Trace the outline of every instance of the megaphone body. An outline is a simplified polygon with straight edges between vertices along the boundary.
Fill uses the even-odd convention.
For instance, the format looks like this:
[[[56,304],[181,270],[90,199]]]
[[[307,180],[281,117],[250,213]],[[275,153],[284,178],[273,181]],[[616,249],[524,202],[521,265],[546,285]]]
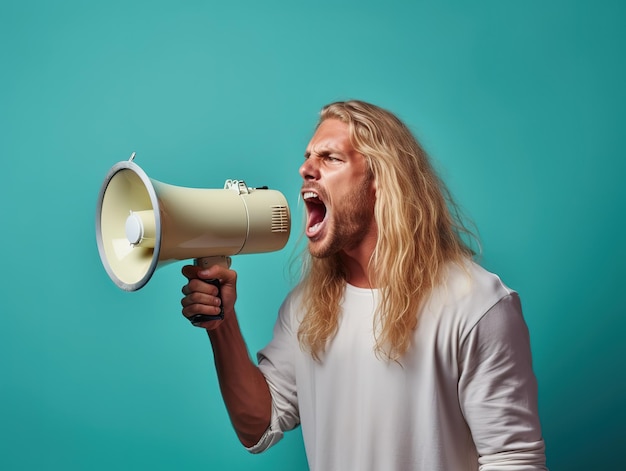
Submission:
[[[109,276],[120,289],[133,292],[145,286],[157,268],[171,262],[188,259],[207,259],[211,257],[228,257],[232,255],[269,252],[282,249],[287,243],[290,232],[290,211],[285,197],[278,191],[265,188],[250,188],[241,180],[227,180],[223,189],[204,189],[179,187],[151,179],[134,161],[134,152],[130,160],[118,162],[109,171],[100,190],[96,214],[96,231],[99,254]]]

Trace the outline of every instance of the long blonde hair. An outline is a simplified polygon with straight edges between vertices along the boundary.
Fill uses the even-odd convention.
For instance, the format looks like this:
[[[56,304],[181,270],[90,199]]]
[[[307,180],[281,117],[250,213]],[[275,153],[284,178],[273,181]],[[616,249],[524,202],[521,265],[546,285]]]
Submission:
[[[381,298],[375,317],[375,352],[393,360],[399,360],[411,346],[414,331],[417,327],[420,307],[430,292],[441,280],[443,266],[449,261],[460,262],[474,253],[460,235],[469,233],[461,222],[457,208],[443,182],[439,179],[426,154],[409,129],[393,114],[377,106],[360,101],[352,101],[330,103],[321,110],[318,125],[326,119],[338,119],[348,124],[351,142],[355,150],[364,156],[376,184],[375,218],[378,229],[378,238],[369,265],[370,282],[380,290]],[[304,258],[303,299],[305,314],[299,328],[298,337],[302,347],[308,350],[316,360],[320,360],[328,342],[336,334],[340,313],[340,303],[346,284],[344,271],[338,255],[322,258],[313,258],[305,251]]]

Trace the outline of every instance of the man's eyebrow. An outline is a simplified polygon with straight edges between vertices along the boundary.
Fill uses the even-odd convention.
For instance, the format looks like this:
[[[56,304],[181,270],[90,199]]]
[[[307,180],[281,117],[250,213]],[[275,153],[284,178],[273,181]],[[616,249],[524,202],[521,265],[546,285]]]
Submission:
[[[340,151],[327,148],[320,148],[317,150],[307,150],[304,154],[304,158],[309,158],[313,153],[321,157],[327,157],[331,155],[332,154],[338,154],[342,155]]]

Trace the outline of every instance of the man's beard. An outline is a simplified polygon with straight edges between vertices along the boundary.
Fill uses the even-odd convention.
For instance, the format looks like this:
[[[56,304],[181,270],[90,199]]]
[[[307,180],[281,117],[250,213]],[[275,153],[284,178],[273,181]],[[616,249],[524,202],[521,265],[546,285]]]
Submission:
[[[322,241],[315,243],[309,242],[309,250],[311,256],[318,258],[325,258],[346,250],[356,247],[364,238],[371,228],[374,217],[373,209],[374,205],[370,192],[371,178],[365,178],[362,184],[341,201],[334,205],[330,216],[333,220],[327,221],[326,228],[327,232],[324,236]]]

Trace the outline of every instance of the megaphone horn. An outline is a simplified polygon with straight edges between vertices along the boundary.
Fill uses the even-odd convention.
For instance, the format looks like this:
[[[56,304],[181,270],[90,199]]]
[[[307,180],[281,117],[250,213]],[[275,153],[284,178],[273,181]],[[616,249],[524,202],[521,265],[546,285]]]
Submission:
[[[242,180],[226,180],[224,189],[203,189],[179,187],[153,180],[134,162],[135,152],[129,160],[116,163],[108,172],[99,193],[96,215],[96,239],[101,260],[108,275],[119,288],[128,291],[135,291],[145,286],[157,268],[173,261],[214,257],[223,259],[236,254],[271,252],[282,249],[288,241],[291,223],[289,208],[285,197],[280,192],[265,188],[249,188]]]

